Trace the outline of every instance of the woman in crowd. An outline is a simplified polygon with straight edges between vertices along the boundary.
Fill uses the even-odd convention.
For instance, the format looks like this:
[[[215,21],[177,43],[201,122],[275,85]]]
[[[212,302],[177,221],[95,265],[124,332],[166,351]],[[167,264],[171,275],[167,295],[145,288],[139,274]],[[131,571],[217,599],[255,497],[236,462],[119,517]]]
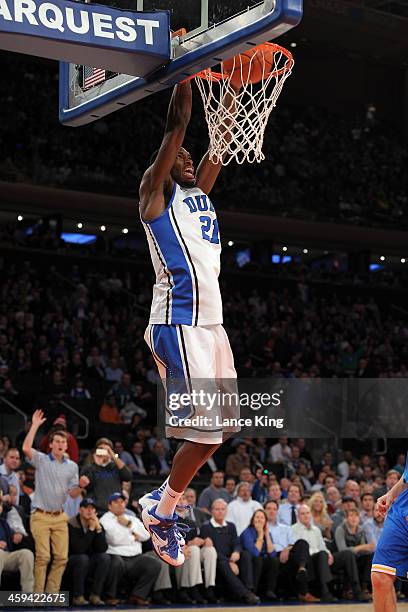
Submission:
[[[263,509],[258,509],[253,515],[250,524],[242,533],[240,537],[241,543],[243,548],[251,553],[253,561],[253,582],[256,594],[258,594],[258,590],[264,591],[267,599],[272,601],[278,599],[275,592],[279,571],[279,558],[272,541],[268,526],[266,514]]]
[[[331,532],[333,522],[330,518],[327,509],[327,504],[323,495],[321,492],[315,492],[311,497],[308,502],[312,515],[313,522],[315,526],[319,527],[321,531],[324,538],[330,540],[332,539]]]

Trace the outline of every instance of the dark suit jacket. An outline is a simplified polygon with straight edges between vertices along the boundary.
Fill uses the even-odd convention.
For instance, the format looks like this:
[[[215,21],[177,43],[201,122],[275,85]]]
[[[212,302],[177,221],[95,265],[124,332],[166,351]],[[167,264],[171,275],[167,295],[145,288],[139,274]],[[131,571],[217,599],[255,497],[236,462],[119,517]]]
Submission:
[[[78,515],[70,519],[68,523],[69,535],[69,555],[78,554],[89,554],[87,555],[102,553],[107,550],[107,545],[105,533],[102,527],[102,533],[98,533],[95,531],[85,531],[83,528]]]
[[[195,521],[195,523],[199,530],[202,526],[203,524],[209,520],[209,514],[195,507],[192,509]]]
[[[202,526],[200,530],[200,538],[211,538],[218,555],[218,559],[229,559],[233,552],[241,552],[242,549],[235,525],[228,522],[224,527],[215,527],[207,520]]]

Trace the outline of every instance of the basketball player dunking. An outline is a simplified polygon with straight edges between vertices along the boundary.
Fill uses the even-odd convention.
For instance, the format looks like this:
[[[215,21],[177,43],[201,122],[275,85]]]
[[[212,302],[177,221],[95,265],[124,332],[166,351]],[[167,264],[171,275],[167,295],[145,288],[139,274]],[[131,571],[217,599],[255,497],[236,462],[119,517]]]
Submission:
[[[236,379],[233,357],[227,335],[222,325],[222,304],[218,280],[221,248],[216,213],[208,195],[213,187],[222,165],[210,162],[208,152],[202,159],[196,171],[189,153],[182,145],[191,114],[192,98],[191,83],[187,82],[175,86],[169,106],[164,136],[156,157],[143,176],[140,188],[140,214],[146,233],[156,277],[149,323],[145,336],[167,390],[172,381],[184,379],[188,390],[189,381],[196,379]],[[174,457],[169,478],[158,488],[140,499],[144,525],[150,532],[156,553],[167,563],[177,566],[184,563],[183,545],[184,540],[177,526],[176,508],[182,494],[198,470],[213,454],[227,436],[225,429],[220,428],[205,432],[192,428],[175,427],[169,432],[172,437],[184,440]],[[224,106],[232,105],[232,96],[228,95],[228,99],[224,99]],[[186,414],[196,414],[189,406]]]

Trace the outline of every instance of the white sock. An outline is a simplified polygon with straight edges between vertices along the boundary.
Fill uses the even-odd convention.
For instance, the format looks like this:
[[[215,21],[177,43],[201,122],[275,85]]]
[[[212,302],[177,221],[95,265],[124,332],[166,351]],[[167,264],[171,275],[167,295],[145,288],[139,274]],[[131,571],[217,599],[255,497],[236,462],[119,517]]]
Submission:
[[[177,492],[172,489],[166,481],[164,491],[163,491],[161,499],[157,506],[156,510],[156,514],[160,517],[165,518],[172,518],[176,507],[183,493],[184,492]]]
[[[169,481],[169,476],[162,484],[158,489],[158,493],[159,492],[161,496],[162,495]]]

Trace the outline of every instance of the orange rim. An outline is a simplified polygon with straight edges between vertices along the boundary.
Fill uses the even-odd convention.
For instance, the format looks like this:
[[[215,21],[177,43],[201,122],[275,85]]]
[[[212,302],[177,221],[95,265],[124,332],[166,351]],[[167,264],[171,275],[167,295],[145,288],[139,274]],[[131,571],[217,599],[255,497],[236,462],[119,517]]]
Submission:
[[[266,42],[253,48],[254,49],[262,49],[262,47],[271,47],[274,52],[281,52],[287,59],[284,66],[277,70],[271,72],[266,75],[269,79],[270,76],[275,77],[280,76],[292,68],[294,63],[292,53],[287,49],[277,44]],[[225,72],[223,73],[213,71],[210,67],[188,78],[184,82],[195,77],[205,80],[209,80],[217,82],[221,80],[226,80],[230,77],[230,73]]]

